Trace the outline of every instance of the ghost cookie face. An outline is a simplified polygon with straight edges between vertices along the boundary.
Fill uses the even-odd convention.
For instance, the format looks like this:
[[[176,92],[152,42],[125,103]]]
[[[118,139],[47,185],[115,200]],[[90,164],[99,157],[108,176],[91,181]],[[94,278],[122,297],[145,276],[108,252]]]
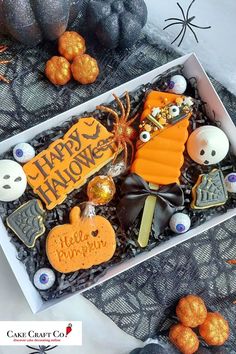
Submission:
[[[5,159],[7,160],[0,160],[0,201],[6,202],[10,202],[16,200],[21,197],[25,190],[27,185],[27,181],[26,176],[23,169],[20,164],[14,161]]]
[[[229,141],[225,133],[220,129],[214,126],[203,126],[196,129],[190,136],[187,143],[187,150],[189,155],[192,159],[194,161],[201,165],[213,165],[218,163],[223,160],[226,156],[229,150]]]

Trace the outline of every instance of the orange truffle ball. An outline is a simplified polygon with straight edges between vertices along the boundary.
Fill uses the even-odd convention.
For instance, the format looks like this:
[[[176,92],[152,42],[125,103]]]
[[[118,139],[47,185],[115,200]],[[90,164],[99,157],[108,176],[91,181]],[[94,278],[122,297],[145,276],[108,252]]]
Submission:
[[[176,324],[171,327],[169,334],[170,341],[178,348],[181,353],[186,354],[192,354],[196,352],[198,350],[199,346],[199,341],[197,336],[193,331],[191,328],[183,326],[182,324]]]
[[[86,54],[83,54],[83,55],[75,57],[75,58],[71,66],[72,73],[75,80],[76,80],[82,84],[89,84],[94,82],[99,74],[99,70],[98,65],[96,60],[90,56]]]
[[[57,56],[54,56],[46,62],[45,73],[47,77],[53,84],[58,85],[64,85],[71,79],[71,75],[70,64],[65,58]]]
[[[224,318],[223,316],[216,312],[214,313],[209,312],[205,321],[199,328],[199,332],[201,336],[208,345],[212,345],[217,346],[223,345],[227,340],[229,337],[230,331],[228,323]]]
[[[71,61],[78,55],[81,55],[86,52],[85,39],[76,32],[72,31],[65,31],[60,37],[58,41],[58,47],[59,53],[63,56],[68,60]]]
[[[176,308],[176,313],[181,323],[185,326],[189,327],[194,328],[202,324],[205,320],[207,316],[207,310],[204,301],[198,296],[192,295],[188,295],[188,296],[181,298]]]

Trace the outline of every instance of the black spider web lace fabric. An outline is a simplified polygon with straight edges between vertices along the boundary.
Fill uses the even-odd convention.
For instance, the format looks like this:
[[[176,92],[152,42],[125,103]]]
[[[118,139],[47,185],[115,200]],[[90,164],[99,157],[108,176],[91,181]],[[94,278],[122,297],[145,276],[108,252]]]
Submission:
[[[176,302],[182,296],[189,293],[199,294],[204,298],[209,309],[213,311],[219,311],[229,320],[231,329],[230,341],[219,352],[227,354],[236,353],[235,347],[236,339],[236,306],[232,303],[236,298],[236,268],[225,263],[225,259],[236,258],[236,219],[234,218],[209,231],[144,263],[85,293],[85,296],[114,321],[121,328],[128,333],[142,339],[163,335],[172,322]],[[23,46],[4,40],[0,43],[9,45],[9,51],[1,55],[2,59],[12,59],[9,65],[0,65],[0,74],[7,76],[11,81],[10,85],[0,82],[0,141],[7,138],[79,104],[161,65],[179,56],[159,45],[151,44],[143,37],[133,48],[123,51],[114,51],[102,49],[92,37],[87,39],[87,52],[98,60],[102,74],[94,85],[82,86],[73,81],[64,87],[55,87],[47,82],[43,74],[45,61],[53,55],[57,55],[56,45],[46,43],[32,49],[27,49]],[[232,118],[236,123],[236,98],[217,82],[212,80],[217,90]],[[76,23],[73,28],[78,29]],[[211,348],[209,352],[214,352]]]

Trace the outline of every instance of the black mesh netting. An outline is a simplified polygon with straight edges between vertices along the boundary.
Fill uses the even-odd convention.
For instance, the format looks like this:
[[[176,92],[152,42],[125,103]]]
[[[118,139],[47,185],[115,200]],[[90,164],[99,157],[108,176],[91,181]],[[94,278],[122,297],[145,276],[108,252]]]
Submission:
[[[232,219],[209,231],[144,263],[85,293],[86,297],[113,320],[117,325],[128,333],[142,339],[159,334],[163,335],[173,319],[175,305],[178,299],[182,296],[189,293],[195,293],[200,295],[204,298],[209,309],[213,311],[219,311],[229,320],[231,329],[230,339],[220,353],[236,353],[235,347],[236,339],[236,305],[232,304],[236,297],[236,268],[225,263],[225,259],[236,258],[236,244],[235,240],[236,226],[236,220]],[[10,64],[0,66],[0,73],[8,77],[11,81],[10,85],[0,82],[0,136],[1,140],[9,137],[57,114],[81,103],[169,61],[176,58],[178,54],[168,50],[159,44],[149,44],[144,35],[134,47],[123,51],[114,51],[102,49],[94,38],[87,37],[87,52],[98,59],[101,71],[98,81],[94,85],[82,86],[73,81],[64,87],[56,87],[48,83],[43,75],[45,61],[50,57],[57,54],[56,44],[46,43],[32,49],[27,49],[23,46],[5,40],[1,42],[9,45],[9,50],[0,57],[12,60]],[[217,82],[212,80],[232,118],[236,121],[236,98]],[[78,28],[76,23],[73,28]]]

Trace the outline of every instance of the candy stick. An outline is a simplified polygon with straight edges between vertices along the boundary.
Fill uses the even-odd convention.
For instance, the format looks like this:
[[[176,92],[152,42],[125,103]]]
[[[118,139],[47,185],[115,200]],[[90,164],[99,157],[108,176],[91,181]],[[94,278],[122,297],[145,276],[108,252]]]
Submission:
[[[153,220],[154,212],[156,207],[157,197],[153,195],[149,195],[151,196],[148,196],[145,202],[142,218],[138,237],[138,244],[143,248],[147,246],[148,244]],[[154,190],[158,190],[159,187],[150,183],[149,185],[150,189]]]

